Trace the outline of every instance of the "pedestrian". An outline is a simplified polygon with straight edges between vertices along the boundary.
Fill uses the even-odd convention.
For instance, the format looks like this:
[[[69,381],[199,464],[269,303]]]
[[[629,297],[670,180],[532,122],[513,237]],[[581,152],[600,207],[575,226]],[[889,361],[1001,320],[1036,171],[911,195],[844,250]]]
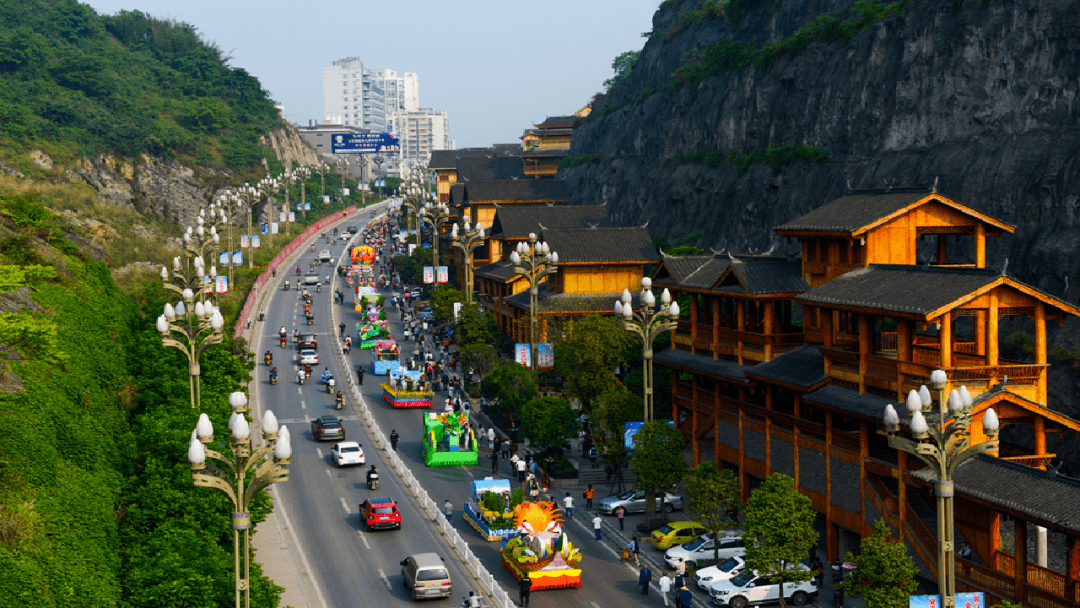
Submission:
[[[398,443],[400,438],[396,431],[397,430],[392,430],[392,431],[389,437],[390,443],[392,448],[396,453]]]
[[[624,530],[624,523],[625,509],[621,506],[616,509],[616,515],[618,519],[620,531]]]
[[[607,463],[604,468],[605,474],[605,484],[610,486],[612,477],[614,473],[614,468],[611,463]]]
[[[686,566],[685,562],[683,558],[678,558],[676,565],[676,572],[679,577],[684,577],[686,573]]]
[[[692,601],[693,597],[691,593],[685,584],[680,587],[679,594],[679,604],[680,608],[690,608]]]
[[[480,604],[480,597],[475,595],[475,591],[470,591],[467,600],[467,604],[468,608],[479,608]]]
[[[502,457],[504,461],[509,459],[510,446],[510,442],[507,440],[502,442],[501,447]]]
[[[628,546],[629,550],[630,549],[635,561],[636,565],[640,566],[639,551],[640,553],[640,542],[635,534]],[[621,518],[620,520],[620,526],[621,524]]]
[[[586,509],[592,509],[593,505],[593,500],[595,495],[595,491],[592,486],[592,484],[588,484],[588,486],[583,492],[583,497],[586,501]]]
[[[652,577],[652,574],[647,564],[642,566],[639,575],[638,586],[642,587],[642,595],[647,597],[650,582]]]
[[[573,514],[573,508],[574,500],[570,493],[566,492],[564,497],[563,502],[564,509],[566,513],[567,521],[572,520]]]
[[[453,505],[449,500],[445,500],[442,509],[443,513],[447,520],[451,520],[450,519],[453,513]]]
[[[970,560],[973,552],[966,541],[962,541],[962,545],[957,555],[963,559]]]
[[[529,599],[532,583],[529,575],[526,571],[519,582],[519,605],[526,608],[529,604]]]
[[[494,450],[495,434],[493,427],[487,430],[488,448]]]
[[[361,387],[363,384],[365,370],[362,364],[358,364],[357,369],[358,383]]]
[[[493,475],[498,473],[499,452],[493,451],[489,457],[491,461],[491,468]]]
[[[823,582],[823,565],[820,559],[815,555],[811,563],[810,568],[814,575],[814,585],[820,589]]]
[[[671,590],[672,580],[665,571],[658,582],[660,591],[663,598],[665,608],[669,607],[669,599],[668,597]]]
[[[602,525],[603,523],[598,512],[596,512],[593,517],[592,522],[596,540],[602,540],[601,531],[602,533]]]

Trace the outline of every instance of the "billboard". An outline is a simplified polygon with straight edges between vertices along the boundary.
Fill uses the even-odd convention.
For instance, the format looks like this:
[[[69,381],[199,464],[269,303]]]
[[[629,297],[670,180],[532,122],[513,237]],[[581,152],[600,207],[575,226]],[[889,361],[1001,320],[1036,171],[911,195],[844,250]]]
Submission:
[[[636,434],[645,423],[643,422],[629,422],[624,424],[624,446],[628,452],[633,452],[635,446],[634,437]],[[674,426],[673,421],[667,421],[668,425]]]
[[[400,143],[398,137],[391,133],[337,133],[332,135],[332,154],[355,154],[400,152]]]

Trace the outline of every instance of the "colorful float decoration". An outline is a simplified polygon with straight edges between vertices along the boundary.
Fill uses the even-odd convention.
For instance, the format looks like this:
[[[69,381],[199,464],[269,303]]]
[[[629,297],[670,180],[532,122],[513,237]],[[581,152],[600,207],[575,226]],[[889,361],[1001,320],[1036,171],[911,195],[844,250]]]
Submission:
[[[423,418],[423,436],[422,453],[427,466],[478,465],[478,446],[468,420],[468,412],[446,412],[441,414],[427,413]]]
[[[363,322],[357,323],[355,328],[360,349],[371,349],[375,347],[376,342],[382,339],[384,340],[390,336],[388,321],[383,320],[375,322]]]
[[[385,340],[377,340],[374,346],[370,368],[372,373],[378,375],[384,375],[393,369],[397,369],[402,365],[398,359],[399,348],[395,341],[391,339]]]
[[[375,288],[362,282],[355,287],[354,302],[354,310],[358,312],[365,313],[367,307],[378,304],[380,296]]]
[[[369,266],[375,263],[375,250],[373,247],[365,245],[361,245],[352,248],[351,253],[352,262],[354,266],[360,266],[364,265]]]
[[[465,519],[486,541],[506,540],[516,535],[515,518],[512,509],[516,506],[509,479],[494,479],[489,477],[482,480],[473,480],[472,485],[472,495],[466,502],[464,508]],[[520,504],[522,494],[518,491],[516,499]]]
[[[382,385],[384,399],[395,408],[427,408],[431,406],[434,394],[423,379],[423,374],[420,370],[413,371],[402,368],[388,370],[389,382]]]
[[[502,550],[502,563],[519,581],[527,575],[532,581],[531,591],[572,587],[581,588],[581,570],[577,567],[583,557],[579,549],[574,548],[561,528],[560,517],[553,502],[542,501],[538,502],[523,502],[514,509],[516,536],[507,541]]]

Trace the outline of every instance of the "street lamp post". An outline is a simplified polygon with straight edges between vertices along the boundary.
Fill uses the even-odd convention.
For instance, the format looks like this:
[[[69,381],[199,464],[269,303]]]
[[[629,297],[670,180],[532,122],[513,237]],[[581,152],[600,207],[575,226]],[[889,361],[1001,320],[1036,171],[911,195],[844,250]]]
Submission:
[[[451,236],[453,240],[453,246],[461,250],[464,255],[464,267],[466,279],[466,296],[468,305],[473,303],[473,271],[471,258],[474,251],[485,243],[485,230],[478,225],[476,230],[472,230],[467,220],[464,225],[464,232],[459,234],[457,222],[452,227]]]
[[[939,592],[944,608],[955,607],[955,562],[953,501],[954,493],[953,475],[959,464],[974,456],[996,450],[999,443],[996,438],[999,426],[998,417],[992,408],[987,409],[982,420],[982,427],[989,440],[972,445],[970,431],[973,399],[965,386],[951,390],[946,398],[948,379],[944,370],[935,370],[930,377],[930,386],[937,394],[937,413],[933,412],[933,402],[930,391],[924,384],[919,391],[911,390],[904,404],[910,416],[911,439],[898,436],[899,422],[897,412],[891,404],[886,406],[883,420],[890,447],[912,454],[927,465],[934,473],[937,480],[935,487],[937,497],[938,567]]]
[[[219,309],[208,302],[201,301],[195,302],[193,289],[185,288],[182,292],[182,299],[174,308],[172,304],[165,304],[163,314],[157,318],[156,327],[162,338],[163,346],[173,347],[182,352],[188,358],[189,386],[192,409],[201,409],[201,372],[199,362],[202,355],[209,346],[222,342],[224,321]],[[166,282],[167,288],[172,286]],[[177,334],[182,338],[177,340]],[[162,272],[164,278],[165,268]]]
[[[288,480],[288,466],[292,454],[290,433],[284,425],[279,428],[277,419],[269,409],[262,416],[261,432],[264,445],[253,452],[250,427],[247,418],[247,398],[241,391],[230,394],[229,400],[233,413],[228,423],[231,456],[215,451],[206,446],[214,440],[213,425],[205,413],[200,415],[189,444],[188,458],[195,486],[215,488],[228,496],[233,506],[232,521],[234,556],[235,606],[240,608],[243,595],[243,606],[250,607],[250,531],[251,525],[250,504],[260,491],[272,484]],[[243,567],[241,568],[241,550],[240,535],[243,531]],[[207,458],[214,460],[221,464],[207,463]]]
[[[320,189],[321,202],[326,203],[325,192],[325,175],[330,169],[329,165],[321,161],[314,166],[314,171],[320,175],[321,183],[321,191]]]
[[[680,311],[678,303],[673,300],[667,288],[661,293],[661,305],[654,311],[656,300],[651,288],[651,279],[645,276],[642,280],[641,309],[635,313],[631,307],[632,297],[628,290],[624,290],[620,301],[616,301],[614,309],[615,315],[622,318],[619,325],[624,329],[636,334],[643,342],[644,421],[649,422],[653,420],[654,412],[653,378],[653,343],[662,333],[676,329]]]
[[[437,267],[440,261],[439,256],[439,248],[440,232],[441,226],[450,218],[449,209],[445,204],[441,204],[434,205],[430,202],[421,208],[420,218],[422,222],[431,226],[433,230],[432,244],[433,250],[433,265]]]
[[[530,307],[530,348],[531,364],[534,369],[538,369],[538,345],[539,341],[537,312],[538,304],[538,289],[540,281],[557,271],[558,257],[557,252],[551,252],[546,242],[539,242],[536,233],[530,233],[528,245],[523,242],[518,244],[517,249],[511,253],[510,260],[514,265],[512,270],[529,281]]]
[[[237,204],[245,208],[247,212],[247,217],[249,245],[251,244],[252,233],[253,229],[252,221],[253,207],[262,199],[262,192],[257,188],[245,183],[244,186],[238,188],[234,191],[229,193],[231,199],[236,201]],[[253,261],[249,251],[248,260],[248,266],[250,270],[253,266]],[[261,187],[263,182],[259,182]]]
[[[301,187],[301,201],[300,206],[303,212],[305,219],[306,217],[307,208],[306,197],[306,180],[311,176],[311,170],[306,166],[299,166],[294,171],[296,178],[300,183]]]

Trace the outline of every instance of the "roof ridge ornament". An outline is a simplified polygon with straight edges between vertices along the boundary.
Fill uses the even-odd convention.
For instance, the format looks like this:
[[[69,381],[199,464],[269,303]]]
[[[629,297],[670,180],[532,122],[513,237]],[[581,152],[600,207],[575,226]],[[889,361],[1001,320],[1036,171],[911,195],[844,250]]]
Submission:
[[[1006,276],[1006,272],[1008,264],[1008,259],[1009,258],[1005,257],[1003,265],[1000,272],[1001,276]]]
[[[938,190],[939,176],[935,176],[934,182],[931,189],[931,193],[933,194],[937,194]]]

